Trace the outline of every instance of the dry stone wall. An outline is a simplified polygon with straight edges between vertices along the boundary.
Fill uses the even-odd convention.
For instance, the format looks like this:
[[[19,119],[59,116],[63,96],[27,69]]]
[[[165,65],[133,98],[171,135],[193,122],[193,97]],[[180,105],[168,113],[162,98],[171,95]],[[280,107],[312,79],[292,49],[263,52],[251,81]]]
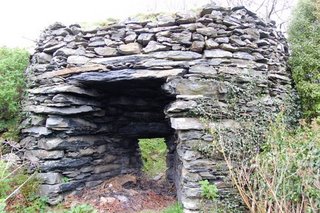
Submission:
[[[136,171],[141,168],[141,160],[137,139],[142,138],[162,137],[166,138],[169,151],[168,158],[168,179],[175,183],[178,197],[186,212],[199,212],[202,207],[199,180],[208,180],[218,187],[220,199],[238,212],[242,210],[241,203],[237,198],[237,193],[228,178],[228,169],[220,154],[208,154],[208,148],[212,147],[213,136],[207,133],[208,126],[201,121],[201,117],[209,116],[213,122],[209,124],[211,128],[232,130],[241,128],[240,118],[250,115],[255,118],[256,125],[262,125],[266,118],[259,116],[263,113],[270,116],[276,114],[293,91],[291,77],[286,64],[288,54],[287,45],[283,35],[275,31],[274,25],[265,22],[244,7],[228,8],[207,5],[198,13],[178,13],[174,15],[157,17],[157,21],[144,21],[130,20],[103,28],[92,30],[84,30],[78,25],[65,26],[58,23],[52,25],[42,33],[29,67],[26,72],[28,79],[28,93],[23,105],[26,117],[22,124],[21,143],[27,147],[25,157],[40,171],[39,175],[43,181],[40,192],[50,197],[49,202],[53,204],[58,203],[68,193],[99,184],[110,177]],[[233,131],[228,132],[230,143],[242,138]]]

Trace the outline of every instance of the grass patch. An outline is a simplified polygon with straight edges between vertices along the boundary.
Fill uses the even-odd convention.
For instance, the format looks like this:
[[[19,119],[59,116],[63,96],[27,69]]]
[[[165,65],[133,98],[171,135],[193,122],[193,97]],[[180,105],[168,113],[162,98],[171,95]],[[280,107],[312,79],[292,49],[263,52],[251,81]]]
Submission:
[[[172,205],[163,210],[161,213],[183,213],[183,208],[181,204],[180,203],[176,203]]]
[[[166,171],[167,167],[166,163],[167,147],[164,138],[154,138],[152,139],[139,139],[139,147],[140,147],[143,164],[143,170],[148,176],[153,177],[159,174],[167,172]]]

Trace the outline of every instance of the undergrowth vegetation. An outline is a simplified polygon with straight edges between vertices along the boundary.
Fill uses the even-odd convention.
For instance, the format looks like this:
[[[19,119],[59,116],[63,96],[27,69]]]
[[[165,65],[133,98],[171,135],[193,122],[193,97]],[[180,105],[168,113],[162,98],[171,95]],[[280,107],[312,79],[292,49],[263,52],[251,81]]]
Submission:
[[[44,212],[46,205],[46,198],[38,196],[39,181],[36,177],[36,173],[29,175],[25,170],[22,165],[18,166],[16,165],[12,165],[0,159],[0,213],[11,212],[23,213]]]
[[[320,208],[320,130],[320,126],[314,121],[309,125],[305,124],[293,132],[287,128],[285,124],[279,120],[272,124],[268,132],[266,141],[262,147],[262,152],[255,155],[249,161],[245,161],[241,163],[234,162],[224,153],[225,159],[229,167],[231,177],[241,196],[243,201],[249,210],[253,213],[275,212],[286,213],[312,213],[319,212]],[[220,139],[220,143],[223,152],[223,139]]]
[[[12,139],[17,139],[17,127],[20,121],[20,101],[23,94],[23,90],[25,85],[25,81],[23,72],[28,64],[29,56],[28,52],[24,50],[20,49],[11,49],[2,47],[4,48],[0,48],[0,108],[0,134],[3,133],[2,137]]]
[[[154,138],[152,139],[139,139],[139,145],[141,153],[141,155],[143,163],[143,170],[148,176],[153,177],[160,174],[164,174],[165,173],[167,168],[166,163],[167,147],[165,143],[164,138]]]

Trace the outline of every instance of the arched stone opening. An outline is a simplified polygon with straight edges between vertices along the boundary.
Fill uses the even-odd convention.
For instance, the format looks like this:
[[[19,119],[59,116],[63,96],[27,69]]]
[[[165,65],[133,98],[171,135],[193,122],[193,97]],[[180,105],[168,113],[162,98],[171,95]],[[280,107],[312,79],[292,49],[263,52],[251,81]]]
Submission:
[[[135,70],[126,70],[125,79],[120,78],[121,71],[114,74],[109,72],[105,73],[90,72],[71,77],[71,82],[90,90],[95,90],[100,94],[97,101],[99,102],[100,108],[104,113],[103,116],[91,120],[99,126],[103,126],[103,130],[99,131],[98,135],[102,135],[107,136],[110,140],[114,137],[120,140],[115,142],[116,146],[120,146],[128,151],[118,155],[122,162],[128,161],[128,164],[123,164],[120,174],[131,172],[141,172],[142,162],[138,144],[138,140],[142,138],[164,138],[168,150],[167,157],[167,179],[172,183],[176,177],[174,170],[174,156],[176,152],[175,131],[171,126],[170,117],[165,114],[165,110],[171,103],[175,101],[175,96],[162,89],[168,77],[168,76],[157,77],[147,76],[130,77],[128,74],[130,72],[134,75]]]

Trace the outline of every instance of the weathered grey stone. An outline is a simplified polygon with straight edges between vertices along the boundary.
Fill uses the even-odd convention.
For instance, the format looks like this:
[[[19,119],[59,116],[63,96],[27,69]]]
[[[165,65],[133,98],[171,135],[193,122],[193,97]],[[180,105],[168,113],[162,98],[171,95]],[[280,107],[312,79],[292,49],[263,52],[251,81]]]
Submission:
[[[68,35],[69,33],[70,32],[63,28],[59,28],[61,29],[54,30],[50,33],[53,35],[58,36],[63,36],[64,37]]]
[[[51,160],[45,161],[41,166],[40,164],[40,169],[41,169],[46,172],[49,171],[59,170],[64,169],[71,169],[78,168],[85,165],[89,163],[92,159],[91,157],[84,157],[76,159],[65,158],[61,160]],[[54,186],[53,184],[52,186]]]
[[[220,45],[212,39],[209,39],[205,41],[205,45],[207,49],[213,49],[218,47]]]
[[[183,207],[189,210],[197,210],[197,211],[201,208],[200,201],[202,199],[197,199],[185,198],[181,198],[181,200]]]
[[[56,194],[61,190],[59,189],[60,185],[59,184],[53,185],[46,185],[42,184],[41,186],[40,184],[39,190],[39,194],[42,196],[49,196],[51,194]]]
[[[232,57],[241,59],[250,60],[255,60],[255,57],[250,54],[246,52],[236,52],[232,54]]]
[[[41,139],[38,143],[39,148],[49,150],[54,150],[52,149],[59,150],[63,150],[78,151],[79,149],[83,149],[98,145],[105,144],[106,142],[103,138],[99,137],[91,136],[74,136],[64,139],[58,138],[54,138],[42,140]]]
[[[234,55],[231,52],[219,49],[215,49],[211,50],[205,50],[204,52],[204,56],[207,58],[226,58],[231,57]]]
[[[183,61],[175,61],[164,59],[150,59],[139,62],[133,67],[135,68],[144,68],[161,69],[170,69],[175,67],[184,68],[188,68],[189,66],[189,62]]]
[[[64,48],[61,48],[54,52],[53,56],[64,56],[79,55],[85,55],[85,49],[83,48],[73,49],[66,47],[62,47]]]
[[[143,79],[161,79],[166,78],[170,76],[176,76],[184,73],[185,71],[184,69],[180,69],[160,70],[144,70],[124,69],[126,70],[121,70],[110,72],[99,73],[95,72],[85,73],[71,77],[73,78],[70,79],[85,83],[102,82],[113,82],[126,80]]]
[[[79,152],[79,156],[90,156],[92,155],[97,151],[91,148],[87,148],[85,149],[80,149]]]
[[[54,151],[38,150],[29,150],[31,151],[27,151],[26,150],[25,155],[30,155],[37,158],[46,160],[49,159],[59,159],[63,157],[64,156],[64,152],[62,151]]]
[[[102,64],[107,66],[108,67],[112,67],[112,66],[116,67],[123,66],[123,64],[129,64],[133,65],[140,62],[141,61],[150,58],[150,56],[146,55],[141,55],[142,54],[138,55],[121,56],[106,58],[97,58],[90,60],[90,63],[98,64]]]
[[[252,28],[247,28],[243,30],[245,31],[244,32],[252,37],[252,39],[257,40],[261,39],[260,38],[260,35],[259,30]]]
[[[200,65],[202,64],[198,65],[197,65],[190,67],[189,72],[189,73],[196,74],[202,74],[208,76],[215,76],[217,74],[217,70],[215,69],[211,66],[205,65]]]
[[[60,117],[52,116],[48,118],[46,122],[46,127],[50,129],[59,130],[67,130],[72,129],[85,131],[83,130],[95,130],[97,129],[97,125],[93,123],[80,118],[66,118]]]
[[[188,111],[192,109],[197,106],[197,103],[194,101],[176,101],[172,103],[171,103],[166,110],[167,113],[172,113]]]
[[[238,48],[235,47],[229,44],[226,44],[224,43],[220,45],[219,46],[220,49],[232,52],[238,51]]]
[[[94,96],[99,96],[99,94],[95,91],[90,90],[81,88],[76,86],[70,85],[58,85],[60,86],[55,86],[41,87],[33,89],[29,89],[28,91],[29,93],[38,94],[49,94],[54,93],[52,94],[63,93],[73,93],[81,95]]]
[[[98,102],[98,101],[83,97],[78,97],[73,95],[63,94],[56,94],[52,99],[53,102],[58,103],[62,103],[67,105],[71,104],[73,105],[77,105],[84,106],[82,105],[95,106],[102,106],[100,102]]]
[[[191,39],[192,33],[188,31],[184,31],[180,33],[173,33],[171,34],[171,38],[172,40],[182,44],[190,45],[191,43]]]
[[[36,61],[37,63],[42,64],[50,63],[51,59],[52,59],[52,55],[50,55],[42,52],[40,53],[36,53],[33,57]]]
[[[43,51],[46,53],[52,53],[61,48],[65,46],[67,44],[63,42],[62,42],[60,43],[59,43],[55,45],[45,48],[44,49]]]
[[[23,129],[20,131],[23,133],[28,133],[33,134],[38,136],[47,135],[51,134],[52,132],[53,131],[49,130],[45,127],[40,127],[34,126],[29,128]]]
[[[31,106],[25,107],[25,111],[34,112],[34,113],[43,114],[52,114],[63,115],[67,115],[78,114],[83,113],[97,111],[91,106],[86,106],[70,107],[50,107],[38,105],[39,106],[35,106],[29,105]]]
[[[43,149],[48,150],[56,149],[60,144],[64,142],[64,140],[59,138],[55,138],[51,139],[48,139],[39,141],[38,143],[38,147]]]
[[[205,42],[201,41],[193,41],[190,49],[193,51],[201,53],[203,51],[205,44]]]
[[[196,31],[200,34],[205,35],[203,36],[216,37],[217,35],[217,30],[211,27],[207,27],[203,28],[197,28]]]
[[[69,56],[67,60],[68,63],[73,64],[81,65],[82,64],[86,64],[90,59],[84,56],[75,56],[71,55],[73,56]]]
[[[94,48],[94,50],[98,55],[105,56],[113,56],[117,55],[117,51],[116,48],[106,47],[96,47],[98,48]]]
[[[229,43],[229,38],[227,37],[218,37],[220,38],[216,38],[214,41],[220,44],[221,43]]]
[[[122,54],[128,55],[131,54],[139,54],[141,51],[141,46],[137,43],[127,43],[129,44],[124,44],[119,46],[119,52]]]
[[[47,173],[41,173],[37,174],[37,177],[43,182],[41,183],[53,185],[54,184],[58,184],[63,182],[62,177],[63,176],[59,173],[56,173],[51,172]]]
[[[204,125],[198,120],[194,118],[170,118],[170,120],[172,128],[173,128],[177,130],[200,130],[204,129]]]
[[[124,39],[125,43],[129,43],[134,42],[137,37],[136,33],[131,33],[127,35]]]
[[[170,48],[170,47],[163,45],[155,41],[150,41],[146,47],[144,49],[143,47],[143,52],[146,53],[148,53],[158,51],[169,50]]]
[[[77,73],[95,71],[99,71],[103,70],[104,71],[108,69],[104,66],[99,64],[91,64],[89,65],[82,65],[84,66],[66,68],[58,70],[47,72],[44,73],[36,77],[38,79],[52,78],[58,76],[63,76]]]
[[[145,46],[146,45],[153,39],[154,35],[155,34],[149,33],[143,33],[139,35],[137,39],[138,42]]]
[[[197,59],[202,57],[202,55],[201,54],[189,51],[166,51],[164,52],[160,52],[152,53],[151,56],[158,59],[162,59],[179,60],[192,60]]]

